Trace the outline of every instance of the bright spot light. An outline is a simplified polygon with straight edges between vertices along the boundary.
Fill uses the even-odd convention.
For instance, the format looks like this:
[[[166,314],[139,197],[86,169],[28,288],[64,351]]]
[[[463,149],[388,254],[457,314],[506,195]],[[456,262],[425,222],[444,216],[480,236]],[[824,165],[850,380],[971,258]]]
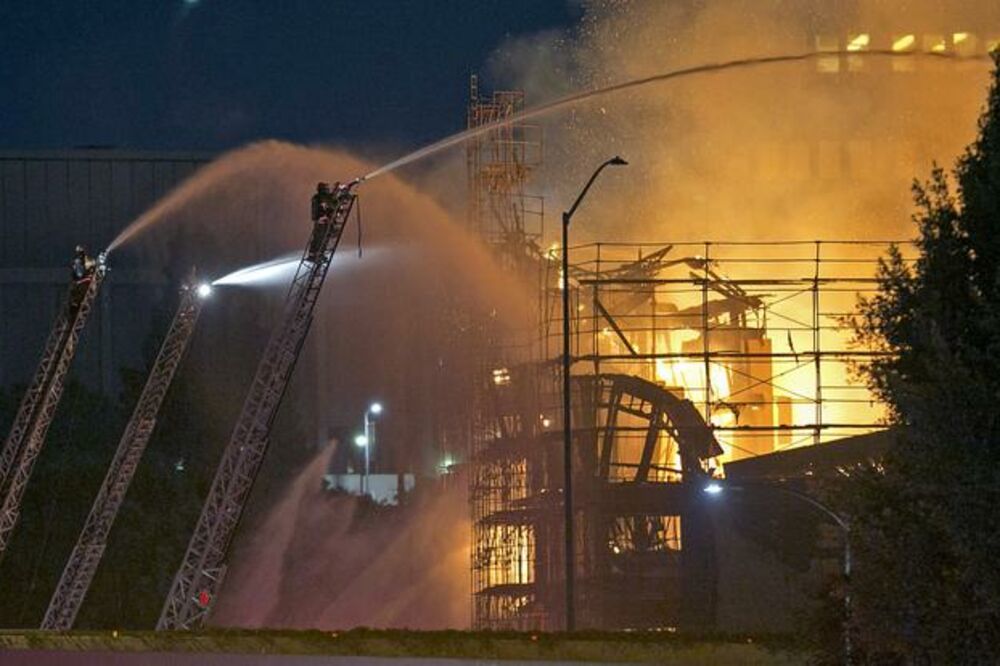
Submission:
[[[915,35],[910,34],[899,37],[895,39],[892,46],[892,50],[896,52],[902,52],[910,50],[914,46],[916,39]]]
[[[853,52],[866,50],[870,44],[870,35],[866,33],[862,33],[853,37],[848,44],[847,50]]]
[[[376,415],[381,414],[383,410],[383,406],[379,402],[375,402],[370,405],[369,410],[372,414]]]
[[[718,483],[710,483],[704,487],[703,491],[710,495],[717,495],[722,493],[723,489],[722,485]]]
[[[204,299],[210,296],[212,292],[212,286],[207,283],[201,283],[197,288],[196,293],[200,298]]]
[[[368,447],[368,439],[364,434],[360,434],[354,437],[354,441],[357,446],[362,447]]]
[[[492,371],[492,377],[495,385],[502,386],[510,384],[511,380],[510,371],[506,368],[497,368]]]
[[[956,45],[962,44],[968,40],[970,36],[970,34],[966,32],[958,32],[953,34],[953,43]]]

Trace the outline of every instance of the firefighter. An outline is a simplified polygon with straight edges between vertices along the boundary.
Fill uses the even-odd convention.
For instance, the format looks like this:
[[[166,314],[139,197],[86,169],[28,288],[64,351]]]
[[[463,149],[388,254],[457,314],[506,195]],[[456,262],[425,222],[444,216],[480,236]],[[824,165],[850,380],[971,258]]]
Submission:
[[[83,246],[77,245],[75,249],[73,261],[71,263],[71,275],[74,282],[81,282],[90,279],[98,263],[92,257],[88,256]]]
[[[312,213],[311,217],[314,222],[318,222],[324,218],[328,221],[335,208],[336,198],[332,192],[329,184],[324,182],[318,182],[316,192],[312,198]],[[335,183],[335,188],[339,187],[339,183]]]
[[[322,251],[326,238],[325,228],[330,222],[335,210],[337,200],[328,183],[319,182],[311,203],[311,217],[317,228],[313,231],[312,238],[309,249],[309,258],[315,260]],[[340,183],[335,183],[334,187],[338,188]]]

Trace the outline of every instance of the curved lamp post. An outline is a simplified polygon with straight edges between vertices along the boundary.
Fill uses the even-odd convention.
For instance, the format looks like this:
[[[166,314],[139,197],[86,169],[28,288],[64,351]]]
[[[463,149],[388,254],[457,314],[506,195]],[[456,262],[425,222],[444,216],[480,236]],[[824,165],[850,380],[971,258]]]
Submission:
[[[778,484],[758,483],[725,484],[718,481],[712,481],[703,488],[704,493],[713,496],[718,496],[727,490],[736,492],[759,490],[779,492],[803,501],[827,516],[842,530],[843,544],[844,609],[845,613],[843,642],[846,665],[851,663],[852,649],[849,626],[851,606],[850,586],[851,568],[852,564],[850,524],[847,519],[840,515],[829,506],[806,493]]]
[[[572,493],[572,453],[570,375],[571,362],[570,355],[570,329],[568,228],[572,217],[598,176],[606,167],[628,165],[627,161],[618,155],[607,160],[597,167],[570,208],[562,213],[562,313],[563,325],[562,329],[563,421],[564,471],[564,497],[565,603],[566,631],[575,630],[574,588],[575,580]]]

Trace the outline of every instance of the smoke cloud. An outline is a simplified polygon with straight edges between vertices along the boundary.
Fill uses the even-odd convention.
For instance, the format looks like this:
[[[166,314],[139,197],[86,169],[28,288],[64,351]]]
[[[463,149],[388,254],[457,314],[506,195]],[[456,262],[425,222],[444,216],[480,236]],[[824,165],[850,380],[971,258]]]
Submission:
[[[863,54],[705,75],[608,96],[545,120],[546,164],[541,181],[551,207],[567,206],[595,166],[615,153],[627,157],[632,166],[605,174],[574,222],[578,240],[741,240],[847,238],[880,239],[909,237],[910,182],[926,176],[934,161],[948,165],[973,137],[989,71],[985,61],[949,62],[864,58]],[[582,2],[583,18],[571,34],[547,33],[511,41],[494,56],[491,72],[503,85],[525,89],[530,106],[574,90],[602,86],[703,63],[852,47],[888,48],[912,35],[912,50],[982,53],[1000,36],[1000,7],[989,1],[950,3],[931,0],[746,0]]]

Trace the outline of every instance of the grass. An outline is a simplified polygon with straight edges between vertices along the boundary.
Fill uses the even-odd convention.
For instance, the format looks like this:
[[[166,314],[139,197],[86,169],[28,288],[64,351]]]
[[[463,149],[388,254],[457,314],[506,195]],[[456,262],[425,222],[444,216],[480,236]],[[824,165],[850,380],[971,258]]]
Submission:
[[[549,633],[377,630],[362,629],[346,631],[238,630],[214,629],[194,632],[96,631],[51,632],[27,630],[0,631],[0,650],[19,649],[39,650],[230,653],[460,658],[507,660],[652,663],[693,665],[708,664],[787,665],[809,663],[808,650],[786,637],[758,637],[710,635],[699,636],[643,632],[601,632]]]

